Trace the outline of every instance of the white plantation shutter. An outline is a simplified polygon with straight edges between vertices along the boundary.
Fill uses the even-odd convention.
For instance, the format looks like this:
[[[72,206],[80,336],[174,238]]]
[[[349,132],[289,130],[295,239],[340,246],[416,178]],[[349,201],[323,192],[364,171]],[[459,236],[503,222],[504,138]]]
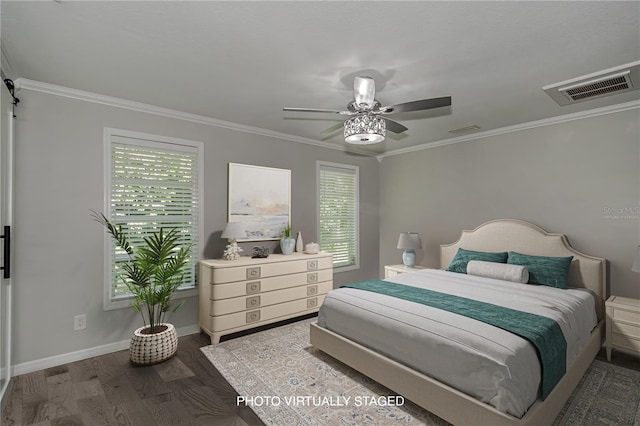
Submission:
[[[199,246],[200,212],[200,170],[199,147],[176,143],[160,142],[116,135],[109,135],[109,180],[107,217],[116,225],[120,225],[134,248],[143,244],[143,238],[162,229],[165,233],[175,228],[179,234],[179,243],[185,245],[192,244],[192,255],[190,263],[185,267],[182,288],[195,288]],[[119,277],[120,266],[128,257],[124,251],[116,247],[111,239],[110,248],[109,301],[113,302],[131,296],[126,286]]]
[[[333,268],[356,268],[359,263],[358,195],[359,177],[358,166],[353,166],[322,162],[318,162],[318,215],[319,243],[322,251],[333,253]]]

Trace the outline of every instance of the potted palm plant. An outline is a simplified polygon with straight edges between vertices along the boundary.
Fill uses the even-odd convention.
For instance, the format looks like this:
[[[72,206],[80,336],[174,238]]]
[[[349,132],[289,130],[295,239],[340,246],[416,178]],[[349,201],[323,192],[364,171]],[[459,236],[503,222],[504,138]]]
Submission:
[[[166,232],[163,228],[144,238],[144,245],[135,248],[131,246],[121,226],[113,224],[101,213],[93,212],[94,219],[104,226],[115,242],[128,256],[128,260],[121,265],[122,271],[119,277],[133,295],[132,308],[141,314],[144,326],[135,331],[130,343],[130,358],[133,363],[144,365],[159,363],[172,357],[177,349],[177,334],[174,326],[166,322],[167,316],[179,309],[183,303],[173,304],[173,295],[182,282],[185,267],[191,256],[191,245],[180,246],[178,232],[175,228]]]

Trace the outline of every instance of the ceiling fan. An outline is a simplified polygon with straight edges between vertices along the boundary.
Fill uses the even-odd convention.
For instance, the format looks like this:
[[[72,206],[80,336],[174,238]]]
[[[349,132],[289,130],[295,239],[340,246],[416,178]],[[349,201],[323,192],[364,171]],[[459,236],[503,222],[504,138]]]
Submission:
[[[284,107],[282,111],[330,113],[351,116],[344,123],[344,135],[346,143],[365,145],[379,143],[385,140],[386,130],[396,133],[401,133],[408,130],[404,125],[382,116],[395,113],[433,109],[451,105],[451,96],[412,101],[390,106],[383,106],[375,97],[375,82],[373,78],[368,76],[356,76],[354,80],[354,100],[347,104],[347,110],[341,110]]]

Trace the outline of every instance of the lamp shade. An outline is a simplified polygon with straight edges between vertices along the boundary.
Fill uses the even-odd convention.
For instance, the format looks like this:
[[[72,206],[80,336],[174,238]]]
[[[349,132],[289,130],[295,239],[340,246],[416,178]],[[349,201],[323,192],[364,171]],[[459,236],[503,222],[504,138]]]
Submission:
[[[636,272],[640,272],[640,246],[638,246],[638,251],[635,258],[634,262],[631,269]]]
[[[245,228],[243,223],[239,222],[228,222],[224,230],[221,235],[221,238],[233,239],[246,238],[246,233]]]
[[[404,232],[400,234],[397,246],[398,249],[413,249],[413,250],[421,248],[421,241],[420,237],[418,233],[410,232]]]

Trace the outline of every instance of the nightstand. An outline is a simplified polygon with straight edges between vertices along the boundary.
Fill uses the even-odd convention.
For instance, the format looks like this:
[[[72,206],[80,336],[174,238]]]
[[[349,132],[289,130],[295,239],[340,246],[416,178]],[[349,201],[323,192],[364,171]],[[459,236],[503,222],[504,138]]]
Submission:
[[[618,349],[638,355],[640,355],[640,300],[624,297],[612,296],[605,302],[606,316],[606,340],[605,344],[606,350],[607,360],[611,361],[611,352],[612,348]]]
[[[417,265],[412,268],[407,268],[402,264],[395,265],[385,265],[385,278],[389,278],[401,274],[415,271],[417,270],[426,269],[426,267],[421,266],[417,266]]]

